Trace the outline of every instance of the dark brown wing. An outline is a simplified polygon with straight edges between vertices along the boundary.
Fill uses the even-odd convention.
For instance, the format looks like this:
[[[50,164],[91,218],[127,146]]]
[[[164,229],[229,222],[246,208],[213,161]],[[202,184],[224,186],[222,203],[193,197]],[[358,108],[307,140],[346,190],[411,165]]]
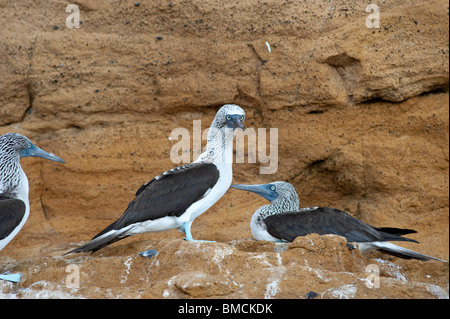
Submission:
[[[160,175],[141,187],[136,193],[136,197],[133,201],[129,203],[128,207],[124,213],[120,218],[94,237],[95,238],[111,230],[117,230],[132,224],[149,220],[157,219],[166,216],[174,216],[179,217],[185,212],[188,207],[205,195],[206,192],[214,186],[219,178],[219,172],[214,164],[208,163],[193,163],[186,165],[177,167]]]
[[[2,199],[0,202],[0,240],[5,238],[19,225],[23,218],[25,214],[26,208],[25,204],[22,200],[16,199]]]
[[[402,233],[399,228],[395,233],[384,232],[383,229],[390,230],[394,230],[394,228],[376,228],[362,222],[354,218],[345,212],[337,209],[325,207],[315,207],[313,208],[306,208],[293,212],[288,212],[271,215],[264,219],[268,231],[273,237],[282,239],[291,242],[297,237],[315,233],[321,235],[330,234],[334,234],[345,237],[348,242],[394,241],[415,241],[411,239],[402,237],[396,234]],[[405,229],[403,233],[409,233],[414,231]]]

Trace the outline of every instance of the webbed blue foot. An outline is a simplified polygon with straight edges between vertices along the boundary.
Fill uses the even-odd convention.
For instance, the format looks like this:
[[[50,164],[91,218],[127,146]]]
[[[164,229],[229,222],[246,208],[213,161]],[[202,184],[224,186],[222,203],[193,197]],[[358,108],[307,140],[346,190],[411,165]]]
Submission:
[[[4,280],[12,282],[20,282],[21,274],[9,274],[9,272],[4,272],[6,273],[0,274],[0,280]]]
[[[156,257],[158,255],[158,251],[154,249],[149,249],[144,251],[143,251],[138,254],[138,255],[148,258],[150,258],[154,256]]]

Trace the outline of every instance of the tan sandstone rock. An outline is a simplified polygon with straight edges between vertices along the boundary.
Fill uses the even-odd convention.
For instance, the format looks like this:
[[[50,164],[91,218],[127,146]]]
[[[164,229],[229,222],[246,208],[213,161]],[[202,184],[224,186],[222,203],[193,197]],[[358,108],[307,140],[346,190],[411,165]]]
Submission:
[[[449,260],[449,202],[448,3],[444,1],[384,1],[380,6],[380,28],[367,29],[365,5],[360,1],[252,1],[141,1],[140,5],[120,0],[95,2],[79,0],[81,28],[69,29],[65,26],[67,1],[0,1],[0,135],[12,131],[28,135],[38,146],[65,159],[65,165],[28,157],[21,161],[30,183],[31,216],[20,233],[0,254],[0,273],[7,270],[23,273],[21,284],[0,282],[0,296],[18,298],[306,298],[311,290],[320,298],[448,298],[448,263],[409,261],[374,253],[365,255],[347,248],[342,237],[309,235],[288,245],[253,241],[248,223],[255,209],[268,202],[256,195],[232,189],[215,205],[192,224],[193,237],[217,242],[200,244],[184,242],[178,230],[130,237],[92,255],[61,256],[64,252],[88,240],[121,215],[139,187],[158,174],[177,165],[170,160],[170,151],[177,141],[168,138],[174,128],[185,128],[192,134],[194,120],[201,120],[202,130],[208,128],[217,108],[226,103],[237,103],[246,110],[246,128],[265,128],[269,145],[269,128],[278,128],[278,167],[274,174],[260,174],[261,161],[234,164],[234,183],[266,183],[282,179],[295,185],[303,206],[329,206],[344,210],[371,225],[411,228],[419,232],[410,236],[421,244],[401,243],[404,247]],[[80,288],[67,288],[67,265],[79,265]],[[380,273],[379,288],[368,288],[367,265],[375,265]],[[157,249],[158,256],[147,259],[136,254],[148,248]]]

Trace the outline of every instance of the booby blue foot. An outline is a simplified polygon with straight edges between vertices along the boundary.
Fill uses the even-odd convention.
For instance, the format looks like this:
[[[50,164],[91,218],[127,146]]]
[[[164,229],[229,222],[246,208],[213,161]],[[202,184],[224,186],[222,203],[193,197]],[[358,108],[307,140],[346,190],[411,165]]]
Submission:
[[[0,274],[0,280],[4,280],[12,282],[20,282],[21,274],[9,274],[9,272],[4,272],[6,273]]]
[[[158,255],[158,251],[154,249],[148,249],[150,250],[146,250],[139,253],[138,255],[148,258],[150,258],[154,256],[157,256]]]
[[[183,239],[185,240],[195,242],[214,242],[216,241],[199,240],[197,240],[193,239],[193,238],[190,231],[190,224],[188,223],[184,223],[183,225],[184,231],[186,235],[187,236]]]

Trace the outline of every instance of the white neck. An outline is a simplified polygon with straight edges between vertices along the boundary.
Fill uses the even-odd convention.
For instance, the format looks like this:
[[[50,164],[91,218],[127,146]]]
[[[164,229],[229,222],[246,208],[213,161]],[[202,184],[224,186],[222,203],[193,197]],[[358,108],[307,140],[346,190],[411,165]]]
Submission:
[[[232,165],[233,157],[233,140],[235,135],[235,131],[231,129],[225,128],[218,129],[211,127],[209,130],[208,135],[206,149],[198,158],[195,162],[208,162],[216,164],[227,164]]]
[[[29,198],[28,200],[29,192],[29,183],[26,175],[22,168],[20,166],[20,181],[16,189],[16,198],[20,199],[25,202],[28,210],[29,212]]]

